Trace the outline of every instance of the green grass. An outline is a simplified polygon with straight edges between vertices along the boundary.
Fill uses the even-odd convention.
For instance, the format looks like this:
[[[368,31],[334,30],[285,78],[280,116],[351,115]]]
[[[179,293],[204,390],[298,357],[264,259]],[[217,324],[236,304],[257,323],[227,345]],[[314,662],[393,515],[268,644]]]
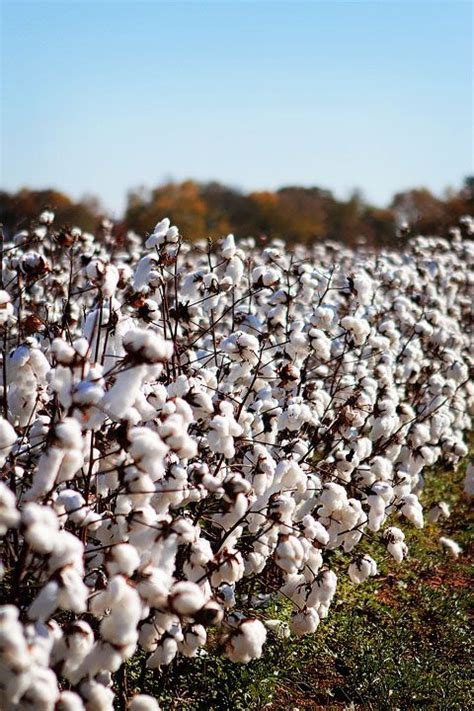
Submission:
[[[270,636],[262,659],[246,665],[235,665],[211,653],[198,659],[178,661],[159,672],[145,671],[140,659],[128,668],[128,687],[155,695],[165,711],[227,711],[314,709],[436,709],[464,711],[474,707],[474,690],[470,675],[472,652],[468,612],[472,599],[469,579],[471,518],[469,501],[462,494],[463,466],[457,472],[447,469],[428,475],[422,499],[427,511],[432,503],[443,499],[452,505],[452,517],[435,525],[429,523],[421,532],[403,523],[410,551],[409,559],[398,565],[386,556],[384,549],[373,543],[364,545],[379,562],[380,576],[356,588],[341,574],[337,594],[328,617],[313,636],[282,641]],[[439,535],[452,536],[465,549],[458,560],[451,558],[438,544]],[[265,612],[284,619],[289,613],[284,605]],[[336,567],[346,563],[336,559]]]

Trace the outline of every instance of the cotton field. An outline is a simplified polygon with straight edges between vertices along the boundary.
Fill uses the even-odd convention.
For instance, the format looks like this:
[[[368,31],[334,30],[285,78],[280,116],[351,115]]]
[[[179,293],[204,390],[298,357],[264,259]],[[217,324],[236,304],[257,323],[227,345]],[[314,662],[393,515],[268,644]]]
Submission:
[[[144,652],[148,669],[167,666],[179,655],[194,657],[209,649],[243,665],[265,654],[268,631],[284,626],[283,634],[312,635],[330,611],[341,575],[357,586],[378,573],[378,562],[364,551],[365,539],[380,540],[395,572],[408,553],[404,530],[423,527],[426,516],[419,499],[426,469],[441,460],[455,466],[465,457],[474,408],[473,362],[474,222],[469,218],[446,239],[420,236],[400,243],[400,251],[377,253],[324,241],[309,247],[224,238],[218,243],[186,242],[166,218],[144,239],[132,232],[118,245],[111,224],[105,221],[96,236],[55,225],[53,212],[45,211],[34,225],[1,244],[0,343],[3,352],[0,433],[0,533],[2,540],[0,631],[0,704],[1,708],[69,711],[114,709],[117,672],[135,655]],[[268,600],[292,605],[290,627],[267,614]],[[127,698],[131,711],[157,711],[159,702],[143,693]],[[442,501],[428,513],[432,521],[451,513]],[[456,556],[463,554],[457,542],[445,537],[439,544]],[[474,494],[472,467],[466,478],[466,493]]]

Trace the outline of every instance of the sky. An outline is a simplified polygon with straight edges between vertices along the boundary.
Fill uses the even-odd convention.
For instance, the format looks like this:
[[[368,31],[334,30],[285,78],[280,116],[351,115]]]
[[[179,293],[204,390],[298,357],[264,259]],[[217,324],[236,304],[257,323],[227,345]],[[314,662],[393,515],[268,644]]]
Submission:
[[[151,187],[169,179],[218,180],[243,190],[275,189],[284,185],[320,186],[343,198],[359,187],[369,201],[383,206],[397,190],[424,185],[438,194],[448,186],[460,187],[465,176],[473,172],[473,3],[454,0],[298,1],[197,0],[193,1],[127,0],[1,0],[1,54],[2,104],[0,177],[2,189],[55,187],[77,199],[85,193],[97,195],[108,210],[118,216],[125,204],[127,190],[140,186]]]

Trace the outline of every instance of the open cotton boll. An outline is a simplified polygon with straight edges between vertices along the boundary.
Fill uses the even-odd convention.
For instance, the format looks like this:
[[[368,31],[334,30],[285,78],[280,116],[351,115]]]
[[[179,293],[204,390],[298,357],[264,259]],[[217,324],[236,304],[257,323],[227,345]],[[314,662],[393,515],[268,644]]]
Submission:
[[[235,243],[235,239],[233,234],[229,234],[228,236],[221,241],[220,248],[221,253],[224,259],[231,259],[235,254],[237,250]]]
[[[92,679],[83,682],[80,687],[80,692],[86,703],[86,707],[87,711],[114,711],[114,699],[115,695],[113,690],[103,685]]]
[[[98,286],[100,289],[104,298],[108,298],[112,297],[116,290],[119,279],[119,273],[117,268],[114,264],[107,263],[101,258],[91,260],[85,269],[85,271],[87,278],[94,286]]]
[[[140,555],[134,546],[126,543],[122,543],[112,547],[111,552],[111,559],[107,560],[106,564],[111,576],[121,573],[129,577],[131,577],[140,564]]]
[[[450,555],[457,559],[462,552],[462,547],[455,541],[447,537],[441,536],[439,540],[440,545],[447,549]]]
[[[435,503],[428,511],[427,517],[430,523],[436,523],[442,518],[449,518],[451,514],[449,504],[443,501]]]
[[[148,659],[146,663],[147,668],[154,669],[169,665],[175,657],[178,651],[178,641],[173,637],[165,635],[159,642],[155,650]]]
[[[56,545],[59,528],[59,520],[54,510],[47,506],[42,506],[34,502],[30,502],[25,505],[22,511],[21,520],[24,527],[24,535],[25,539],[32,549],[41,554],[47,554],[51,552]]]
[[[370,324],[363,319],[351,316],[345,316],[340,323],[342,328],[346,330],[346,332],[350,334],[356,346],[362,345],[365,341],[370,333]]]
[[[207,638],[207,634],[205,628],[201,625],[192,625],[183,630],[183,640],[178,643],[178,647],[179,653],[189,658],[195,657],[201,647],[205,645]]]
[[[226,642],[224,654],[232,661],[246,664],[253,659],[257,659],[261,657],[267,634],[264,626],[258,619],[245,619],[242,621],[238,622],[236,628],[232,630],[229,637]]]
[[[164,469],[163,460],[168,450],[167,446],[156,432],[146,427],[135,427],[128,430],[127,437],[130,443],[129,452],[138,467],[149,474],[154,482],[161,479],[164,473]]]
[[[0,290],[0,325],[4,325],[10,319],[11,319],[14,313],[14,309],[12,304],[10,295],[4,290]]]
[[[206,598],[201,587],[190,581],[181,581],[172,586],[170,592],[168,602],[170,609],[178,615],[191,616],[203,607],[206,601]]]
[[[130,700],[127,707],[129,711],[160,711],[160,707],[161,708],[156,699],[149,695],[141,694],[137,694]]]
[[[366,273],[360,273],[355,275],[352,281],[352,287],[355,293],[356,297],[360,304],[366,305],[370,304],[373,294],[373,286],[372,282],[370,278]]]
[[[75,692],[66,690],[61,692],[55,707],[57,711],[85,711],[85,707],[83,702],[80,696]]]
[[[303,610],[293,613],[290,623],[290,632],[298,636],[301,636],[314,633],[319,625],[320,622],[320,618],[317,611],[311,607],[305,607]]]
[[[423,520],[423,510],[418,498],[415,494],[407,494],[399,504],[402,514],[419,529],[423,528],[424,523]]]
[[[161,246],[165,243],[168,231],[170,230],[171,224],[169,218],[165,218],[158,222],[150,236],[147,239],[144,246],[148,249]]]
[[[125,351],[135,362],[140,363],[155,364],[162,363],[171,358],[173,350],[173,345],[171,341],[167,341],[156,331],[134,328],[127,331],[122,340],[122,344]]]
[[[404,533],[396,527],[392,526],[385,530],[383,539],[386,544],[388,552],[399,564],[408,553],[408,549],[404,541],[405,537]]]
[[[2,417],[0,417],[0,466],[3,466],[17,438],[16,432],[10,423]]]
[[[377,565],[373,558],[367,554],[357,557],[349,566],[348,571],[351,581],[356,584],[359,584],[365,581],[368,577],[377,575]]]
[[[16,507],[16,498],[14,493],[9,489],[5,483],[0,481],[0,536],[4,535],[9,528],[16,528],[20,520],[20,513]]]

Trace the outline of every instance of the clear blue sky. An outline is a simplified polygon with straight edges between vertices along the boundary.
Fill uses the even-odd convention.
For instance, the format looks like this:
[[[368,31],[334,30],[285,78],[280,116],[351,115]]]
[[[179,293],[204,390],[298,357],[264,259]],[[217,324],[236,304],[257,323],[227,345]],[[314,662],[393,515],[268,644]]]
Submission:
[[[53,186],[77,197],[86,192],[96,194],[115,214],[123,207],[127,189],[138,185],[153,186],[167,178],[217,179],[243,189],[272,189],[287,184],[317,185],[331,189],[341,198],[358,186],[372,202],[384,205],[395,190],[424,184],[438,193],[449,185],[460,186],[463,177],[473,171],[472,3],[468,2],[425,0],[326,2],[209,1],[181,2],[98,0],[60,0],[56,2],[2,0],[2,187],[10,190],[25,186],[40,188]]]

